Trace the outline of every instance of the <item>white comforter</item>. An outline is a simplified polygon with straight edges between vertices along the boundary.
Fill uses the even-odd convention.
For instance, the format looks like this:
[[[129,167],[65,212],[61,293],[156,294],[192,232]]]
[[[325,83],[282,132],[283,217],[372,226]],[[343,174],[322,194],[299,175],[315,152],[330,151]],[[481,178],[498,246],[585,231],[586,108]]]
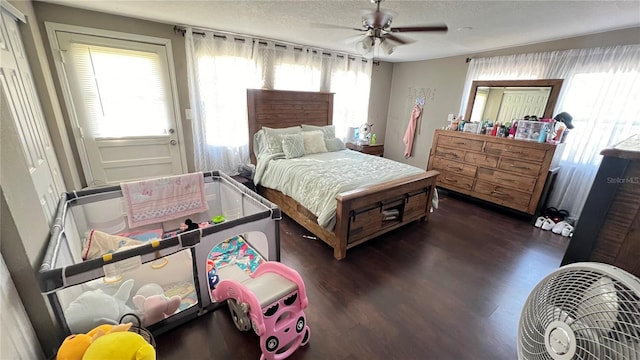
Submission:
[[[335,197],[339,193],[396,179],[425,172],[425,170],[416,167],[379,157],[364,154],[350,150],[340,150],[342,151],[313,154],[293,159],[284,159],[282,154],[264,155],[258,157],[254,183],[277,190],[293,198],[318,217],[318,224],[329,229],[335,225],[335,217],[337,204]]]

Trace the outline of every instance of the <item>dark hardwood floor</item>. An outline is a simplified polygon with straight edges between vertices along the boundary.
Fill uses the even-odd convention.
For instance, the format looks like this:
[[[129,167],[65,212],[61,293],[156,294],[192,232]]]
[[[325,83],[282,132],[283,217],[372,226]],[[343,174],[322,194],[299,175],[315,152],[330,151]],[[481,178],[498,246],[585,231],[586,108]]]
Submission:
[[[568,242],[566,238],[534,227],[527,221],[452,197],[441,196],[439,209],[432,213],[429,223],[414,223],[347,251],[347,259],[338,261],[333,258],[333,250],[321,241],[301,237],[310,234],[287,217],[280,222],[282,262],[296,269],[305,280],[309,301],[306,313],[311,332],[310,344],[295,352],[289,359],[516,359],[516,337],[521,309],[531,290],[544,276],[558,267]],[[252,332],[241,332],[236,329],[225,307],[156,337],[158,359],[260,359],[259,337]]]

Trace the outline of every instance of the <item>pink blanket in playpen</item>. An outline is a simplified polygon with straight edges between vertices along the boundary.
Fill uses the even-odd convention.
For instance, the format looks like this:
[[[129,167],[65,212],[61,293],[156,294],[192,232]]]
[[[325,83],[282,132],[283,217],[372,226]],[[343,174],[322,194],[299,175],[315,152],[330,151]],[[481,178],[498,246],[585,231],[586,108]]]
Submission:
[[[208,210],[208,205],[205,198],[204,189],[204,180],[202,172],[126,183],[121,184],[129,226],[131,228],[174,219]]]

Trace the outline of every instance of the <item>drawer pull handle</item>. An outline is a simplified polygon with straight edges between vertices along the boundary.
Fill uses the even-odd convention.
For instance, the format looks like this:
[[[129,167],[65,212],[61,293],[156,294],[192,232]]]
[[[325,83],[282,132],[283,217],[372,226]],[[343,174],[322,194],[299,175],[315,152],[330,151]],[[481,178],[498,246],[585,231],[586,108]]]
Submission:
[[[444,152],[442,153],[445,155],[450,155],[456,158],[458,158],[458,155],[456,153]]]
[[[511,164],[510,166],[514,168],[521,169],[529,170],[529,168],[525,166],[519,166],[515,164]]]
[[[458,171],[462,171],[463,169],[459,167],[450,166],[447,168]]]
[[[498,191],[493,190],[491,194],[494,195],[502,195],[507,196],[509,195]]]
[[[454,144],[459,145],[466,145],[466,142],[454,142]]]
[[[504,178],[500,177],[496,177],[497,180],[505,181],[510,182],[515,182],[515,180],[511,179]]]
[[[455,179],[451,179],[447,177],[445,177],[445,180],[455,183],[459,182]]]

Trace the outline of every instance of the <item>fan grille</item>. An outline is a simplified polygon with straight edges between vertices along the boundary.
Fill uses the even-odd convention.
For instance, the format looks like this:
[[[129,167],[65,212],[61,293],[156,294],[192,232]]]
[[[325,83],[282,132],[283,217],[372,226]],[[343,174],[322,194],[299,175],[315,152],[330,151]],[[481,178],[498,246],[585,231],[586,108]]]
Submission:
[[[523,309],[519,327],[518,350],[521,359],[547,359],[554,360],[577,359],[617,359],[640,360],[640,286],[637,279],[619,269],[608,266],[595,266],[591,265],[567,266],[559,269],[542,280],[530,294]]]

